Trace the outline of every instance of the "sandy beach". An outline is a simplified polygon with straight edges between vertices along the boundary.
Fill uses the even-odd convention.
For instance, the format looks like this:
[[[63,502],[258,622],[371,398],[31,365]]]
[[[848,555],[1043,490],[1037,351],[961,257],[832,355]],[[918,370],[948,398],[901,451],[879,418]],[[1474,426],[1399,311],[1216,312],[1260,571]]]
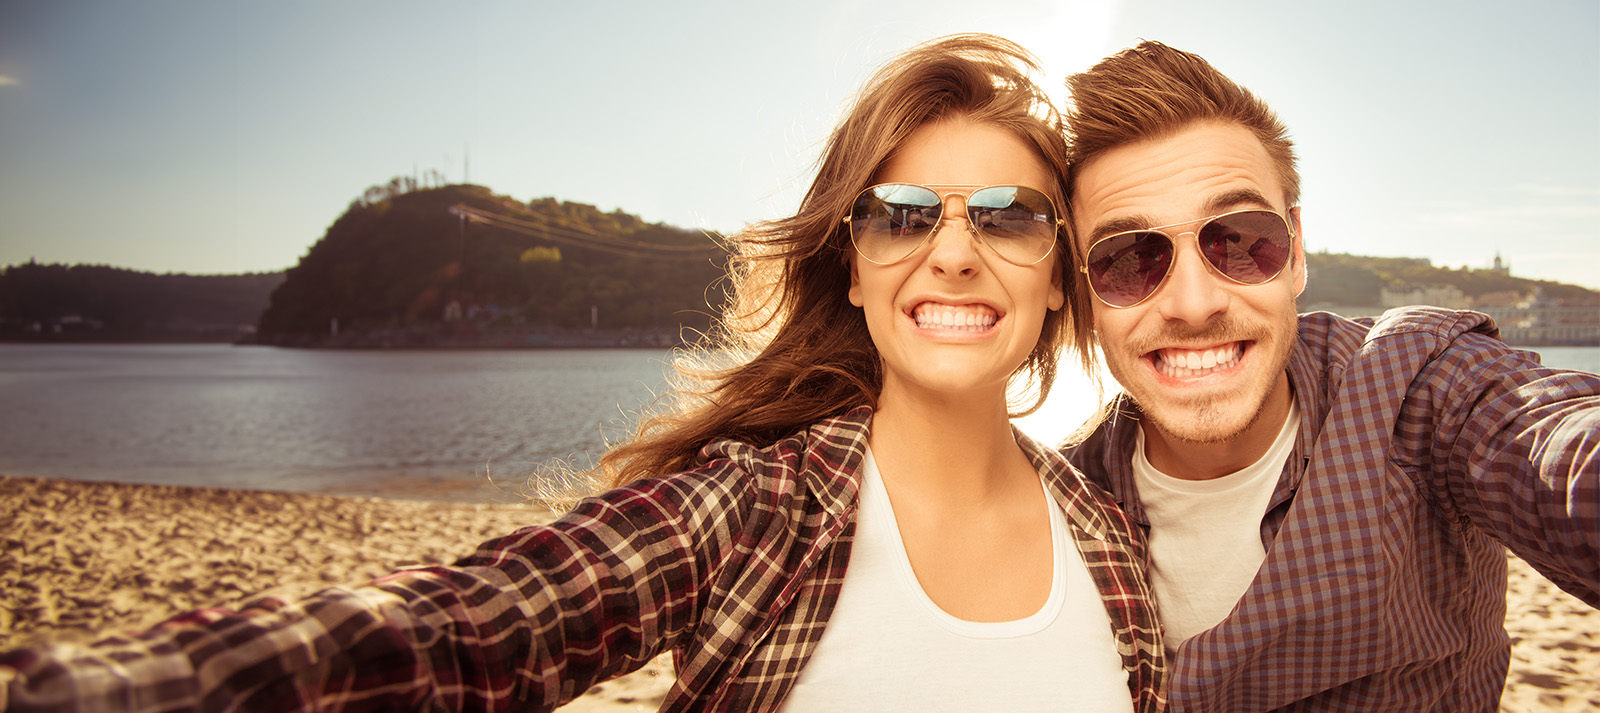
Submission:
[[[536,505],[472,505],[263,492],[46,480],[0,476],[0,544],[0,650],[23,645],[34,636],[93,638],[96,634],[142,629],[180,612],[208,606],[236,606],[263,594],[293,599],[335,584],[357,584],[402,566],[449,562],[486,539],[551,519],[551,511]],[[1518,713],[1600,711],[1600,615],[1512,558],[1506,624],[1515,646],[1501,711]],[[670,660],[664,656],[638,672],[599,685],[561,711],[654,711],[673,680]]]

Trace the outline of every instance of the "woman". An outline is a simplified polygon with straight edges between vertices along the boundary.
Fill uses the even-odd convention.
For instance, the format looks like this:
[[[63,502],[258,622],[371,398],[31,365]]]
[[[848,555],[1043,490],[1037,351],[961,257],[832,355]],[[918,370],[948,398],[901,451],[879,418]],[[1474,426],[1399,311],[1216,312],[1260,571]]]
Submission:
[[[678,676],[662,710],[1009,709],[1159,710],[1163,651],[1141,569],[1144,548],[1109,498],[1080,479],[1052,449],[1040,447],[1011,429],[1007,386],[1030,379],[1041,402],[1064,342],[1086,343],[1077,290],[1063,286],[1075,269],[1062,232],[1064,150],[1059,121],[1022,69],[1035,66],[1024,50],[996,38],[962,35],[915,48],[878,72],[834,133],[798,215],[753,229],[737,240],[734,300],[720,347],[754,356],[727,370],[706,373],[674,412],[646,422],[633,440],[605,455],[602,466],[617,488],[581,502],[561,520],[486,543],[454,566],[402,571],[353,590],[331,589],[292,605],[266,599],[235,613],[212,609],[180,617],[135,638],[0,655],[0,707],[162,710],[235,706],[249,710],[553,708],[599,682],[673,650]]]

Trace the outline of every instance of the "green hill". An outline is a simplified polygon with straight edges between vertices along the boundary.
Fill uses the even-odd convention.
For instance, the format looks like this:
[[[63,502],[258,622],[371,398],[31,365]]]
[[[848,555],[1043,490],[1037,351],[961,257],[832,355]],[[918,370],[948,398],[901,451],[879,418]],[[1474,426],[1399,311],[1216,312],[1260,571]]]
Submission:
[[[32,262],[0,269],[0,341],[93,341],[228,342],[236,339],[255,324],[267,303],[268,296],[283,280],[283,272],[202,276],[179,274],[157,274],[99,265],[40,264]]]
[[[418,189],[399,179],[353,203],[285,277],[260,320],[258,338],[261,343],[312,346],[469,346],[588,343],[598,330],[611,341],[620,331],[649,335],[648,344],[674,340],[683,329],[705,330],[720,307],[721,293],[712,286],[725,272],[726,251],[705,234],[641,220],[621,211],[605,213],[589,205],[546,198],[523,204],[479,186],[463,185]]]
[[[1301,305],[1324,303],[1338,305],[1379,305],[1381,289],[1438,286],[1453,286],[1467,297],[1476,300],[1499,294],[1513,293],[1527,295],[1538,289],[1547,299],[1576,304],[1600,305],[1600,292],[1569,284],[1515,277],[1504,271],[1481,269],[1435,267],[1425,258],[1370,257],[1337,253],[1308,253],[1306,257],[1309,276],[1307,286],[1300,298]]]

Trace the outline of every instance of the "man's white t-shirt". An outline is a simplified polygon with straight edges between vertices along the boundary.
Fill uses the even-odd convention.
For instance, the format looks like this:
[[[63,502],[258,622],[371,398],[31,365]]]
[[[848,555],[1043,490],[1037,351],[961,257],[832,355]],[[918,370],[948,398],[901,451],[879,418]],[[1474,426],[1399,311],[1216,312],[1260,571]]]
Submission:
[[[818,646],[783,706],[785,713],[849,711],[1132,711],[1132,698],[1104,604],[1083,563],[1059,505],[1045,492],[1039,505],[1049,510],[1054,567],[1050,596],[1038,612],[1020,620],[993,623],[963,621],[943,611],[925,593],[912,570],[878,466],[869,451],[865,463],[854,541],[841,593]]]
[[[1293,448],[1299,429],[1298,407],[1291,403],[1291,409],[1273,444],[1258,461],[1237,472],[1208,480],[1178,479],[1156,470],[1146,458],[1144,432],[1140,428],[1132,465],[1140,498],[1149,520],[1150,582],[1157,600],[1167,649],[1174,652],[1187,639],[1216,625],[1231,612],[1256,575],[1266,555],[1259,528],[1286,461]]]

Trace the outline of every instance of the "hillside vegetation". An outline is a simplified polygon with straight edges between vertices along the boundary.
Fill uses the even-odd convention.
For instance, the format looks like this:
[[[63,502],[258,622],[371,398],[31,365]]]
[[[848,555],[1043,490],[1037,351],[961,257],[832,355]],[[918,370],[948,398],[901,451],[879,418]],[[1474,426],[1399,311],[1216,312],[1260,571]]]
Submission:
[[[1341,305],[1377,305],[1381,288],[1393,286],[1423,287],[1428,286],[1454,286],[1467,296],[1474,299],[1497,293],[1529,294],[1537,287],[1546,298],[1588,304],[1600,304],[1600,293],[1580,286],[1516,277],[1506,273],[1480,269],[1435,267],[1425,258],[1373,257],[1334,253],[1308,253],[1306,259],[1309,275],[1308,285],[1300,297],[1301,304],[1326,303]]]

